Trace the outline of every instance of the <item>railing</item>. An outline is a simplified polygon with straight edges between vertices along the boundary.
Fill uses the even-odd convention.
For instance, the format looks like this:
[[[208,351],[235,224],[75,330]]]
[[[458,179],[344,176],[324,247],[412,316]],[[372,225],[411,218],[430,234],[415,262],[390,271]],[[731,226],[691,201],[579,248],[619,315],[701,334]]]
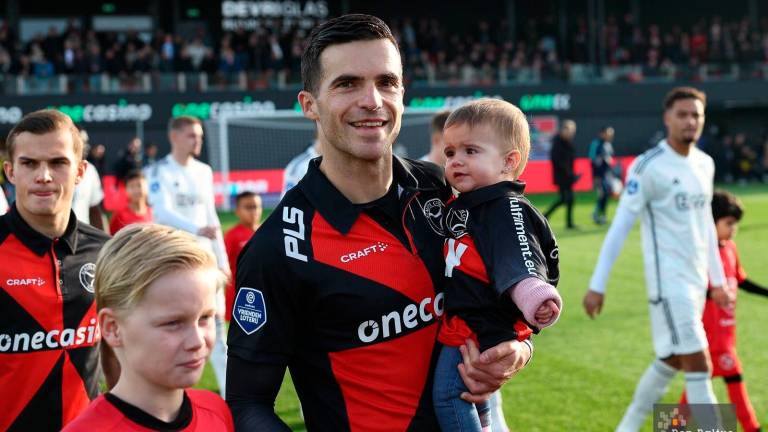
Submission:
[[[563,82],[573,84],[698,81],[704,82],[725,81],[768,80],[768,63],[722,63],[724,64],[680,65],[668,64],[653,68],[641,65],[601,66],[582,64],[559,65],[555,68],[539,67],[522,67],[476,68],[467,66],[437,70],[429,65],[406,77],[410,85],[418,87],[482,85],[534,85],[544,83]],[[164,72],[126,73],[118,75],[101,74],[87,75],[56,75],[47,77],[0,75],[0,95],[101,94],[124,93],[239,91],[249,91],[261,89],[298,89],[301,85],[283,72],[268,72],[245,71],[234,73],[222,73],[188,72],[170,73]]]

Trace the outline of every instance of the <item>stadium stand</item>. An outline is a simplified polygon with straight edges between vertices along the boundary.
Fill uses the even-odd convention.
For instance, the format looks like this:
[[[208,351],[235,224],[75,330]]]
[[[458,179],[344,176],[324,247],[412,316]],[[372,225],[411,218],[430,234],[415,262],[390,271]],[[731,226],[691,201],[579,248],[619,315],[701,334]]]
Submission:
[[[610,15],[601,23],[597,43],[600,52],[591,51],[589,21],[582,15],[568,21],[565,29],[558,27],[556,17],[547,15],[528,20],[515,39],[510,39],[507,20],[481,20],[472,29],[456,32],[436,18],[396,19],[390,23],[401,46],[408,81],[416,83],[460,85],[484,85],[512,83],[617,81],[747,79],[768,77],[768,17],[756,22],[748,17],[727,20],[718,15],[703,16],[690,26],[650,24],[640,25],[630,12],[622,16]],[[163,83],[165,74],[184,73],[205,77],[203,87],[239,86],[244,89],[283,87],[300,82],[300,59],[308,31],[295,25],[285,27],[279,22],[273,27],[280,30],[225,31],[216,41],[200,27],[191,38],[157,29],[154,33],[122,32],[97,32],[73,22],[61,32],[54,28],[23,43],[4,22],[0,27],[0,73],[7,82],[9,77],[31,78],[32,87],[45,89],[47,82],[64,75],[68,91],[138,90],[148,86],[174,89],[178,85]]]

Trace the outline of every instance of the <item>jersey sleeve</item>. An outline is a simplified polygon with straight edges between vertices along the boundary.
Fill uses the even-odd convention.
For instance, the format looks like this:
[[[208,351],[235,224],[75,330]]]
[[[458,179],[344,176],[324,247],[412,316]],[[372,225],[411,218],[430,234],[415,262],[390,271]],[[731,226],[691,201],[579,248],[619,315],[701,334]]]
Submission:
[[[550,284],[547,256],[544,251],[552,247],[543,236],[535,220],[537,214],[523,201],[512,197],[503,200],[499,200],[491,206],[487,219],[493,220],[483,222],[484,229],[480,232],[478,248],[488,271],[490,282],[497,294],[501,295],[518,282],[529,277],[536,277]],[[557,252],[554,248],[551,252],[555,258]]]
[[[283,242],[270,241],[263,228],[257,232],[241,254],[238,261],[235,279],[236,294],[232,312],[232,320],[227,339],[229,354],[253,362],[287,365],[289,359],[294,352],[297,332],[301,330],[302,317],[307,315],[302,312],[300,292],[302,283],[289,264],[283,251],[272,246]]]
[[[619,201],[618,206],[626,209],[635,214],[640,214],[647,202],[651,200],[653,193],[652,175],[649,168],[643,163],[644,157],[639,157],[633,162],[629,168],[624,190]]]

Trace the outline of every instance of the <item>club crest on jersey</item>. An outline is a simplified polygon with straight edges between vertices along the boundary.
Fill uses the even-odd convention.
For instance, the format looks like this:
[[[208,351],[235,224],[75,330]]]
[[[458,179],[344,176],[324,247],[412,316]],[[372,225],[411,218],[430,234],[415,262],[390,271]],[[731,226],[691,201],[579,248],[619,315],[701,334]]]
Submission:
[[[637,180],[633,179],[627,183],[626,188],[627,194],[632,195],[636,193],[638,191],[639,187]]]
[[[256,289],[247,287],[241,287],[238,292],[234,305],[232,313],[233,318],[244,332],[249,335],[257,331],[267,323],[267,312],[262,292]]]
[[[155,181],[150,185],[150,191],[153,192],[157,192],[160,190],[160,186],[159,182]]]
[[[95,273],[95,263],[86,263],[80,268],[79,273],[79,279],[82,286],[85,290],[91,293],[94,293],[94,289],[93,285]]]
[[[430,226],[435,233],[441,236],[444,236],[443,221],[442,223],[444,205],[441,200],[437,198],[434,198],[427,201],[422,208],[424,214]]]
[[[449,236],[457,239],[463,237],[467,231],[467,223],[469,216],[468,210],[464,209],[456,209],[450,208],[447,213],[445,220],[445,225]]]

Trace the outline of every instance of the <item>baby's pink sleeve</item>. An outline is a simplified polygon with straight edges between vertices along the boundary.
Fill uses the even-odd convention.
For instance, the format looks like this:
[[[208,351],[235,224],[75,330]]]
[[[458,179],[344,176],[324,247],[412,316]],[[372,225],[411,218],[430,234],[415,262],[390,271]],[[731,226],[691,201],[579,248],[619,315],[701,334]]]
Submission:
[[[560,313],[555,314],[548,322],[541,322],[537,321],[535,315],[538,308],[549,300],[553,300],[562,312],[562,300],[557,290],[551,285],[535,277],[529,277],[521,281],[514,285],[511,291],[511,297],[516,306],[522,311],[525,318],[528,322],[540,328],[548,327],[554,324],[559,317]]]

